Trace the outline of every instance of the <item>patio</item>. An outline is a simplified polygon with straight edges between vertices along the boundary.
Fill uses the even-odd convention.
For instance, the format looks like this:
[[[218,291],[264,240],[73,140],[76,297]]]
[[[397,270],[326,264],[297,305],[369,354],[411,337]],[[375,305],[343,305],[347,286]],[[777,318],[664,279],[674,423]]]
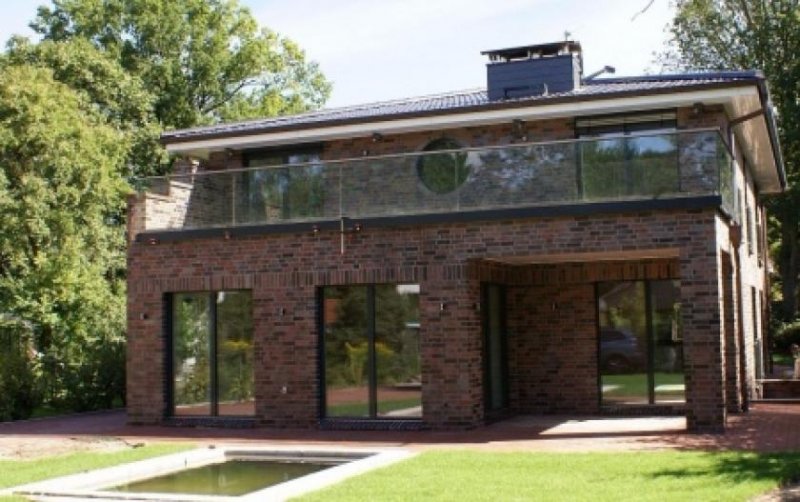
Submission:
[[[220,442],[231,443],[249,443],[338,445],[401,446],[414,449],[477,449],[491,451],[611,451],[663,449],[745,450],[763,452],[800,451],[800,405],[757,403],[745,414],[730,416],[726,434],[689,434],[685,432],[685,418],[679,417],[537,416],[521,416],[472,430],[455,432],[423,431],[328,431],[262,428],[238,429],[194,428],[126,425],[126,413],[119,410],[0,424],[0,458],[27,457],[58,453],[65,442],[76,448],[103,447],[119,442],[127,444],[155,441],[189,441],[200,444]]]

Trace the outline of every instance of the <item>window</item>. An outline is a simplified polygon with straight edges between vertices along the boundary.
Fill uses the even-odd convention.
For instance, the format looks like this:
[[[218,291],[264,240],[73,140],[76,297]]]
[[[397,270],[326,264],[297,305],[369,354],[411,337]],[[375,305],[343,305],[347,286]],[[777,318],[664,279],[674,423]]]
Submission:
[[[762,224],[762,210],[756,205],[755,212],[755,216],[756,224],[755,230],[756,248],[757,258],[759,262],[759,265],[761,265],[763,259],[764,249],[764,236]]]
[[[415,284],[383,285],[331,286],[322,288],[321,302],[324,355],[324,398],[323,415],[328,418],[420,418],[422,413],[421,396],[419,300],[419,286]]]
[[[483,284],[482,289],[482,306],[484,330],[484,349],[483,353],[484,367],[485,410],[489,415],[508,406],[508,390],[507,386],[508,378],[506,336],[506,328],[505,324],[506,314],[505,305],[506,291],[504,286],[496,284]]]
[[[422,149],[426,154],[419,156],[417,163],[418,176],[425,187],[437,194],[446,194],[452,192],[462,185],[468,178],[471,170],[467,162],[467,153],[459,152],[427,153],[442,150],[458,150],[463,147],[456,141],[446,137],[431,141]]]
[[[176,416],[251,416],[255,414],[254,399],[252,303],[250,291],[220,291],[199,293],[174,293],[170,297],[171,319],[171,388],[172,414]]]
[[[601,402],[605,405],[653,404],[676,403],[685,401],[679,290],[679,282],[671,280],[653,281],[609,282],[599,283],[597,287],[597,301],[599,321],[599,373]]]
[[[753,212],[749,202],[746,202],[746,220],[745,224],[746,228],[746,237],[748,254],[752,255],[754,251],[753,243],[755,239],[755,232],[753,226],[754,225],[753,218]]]
[[[239,172],[236,185],[236,223],[265,223],[277,221],[319,217],[324,215],[325,192],[323,170],[319,148],[304,149],[281,151],[270,150],[249,152],[245,157],[245,166],[253,168],[264,168]]]
[[[576,131],[579,138],[592,138],[596,140],[578,143],[580,192],[586,200],[635,196],[655,196],[665,193],[673,193],[679,190],[678,154],[676,128],[676,115],[673,110],[643,114],[606,116],[581,118],[576,120]]]

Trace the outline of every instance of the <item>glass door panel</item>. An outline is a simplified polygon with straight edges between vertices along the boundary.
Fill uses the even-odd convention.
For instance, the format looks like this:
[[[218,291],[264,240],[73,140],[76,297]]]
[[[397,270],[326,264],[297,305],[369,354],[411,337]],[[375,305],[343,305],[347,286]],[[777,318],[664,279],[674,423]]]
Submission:
[[[173,413],[177,416],[197,415],[206,416],[211,414],[212,390],[210,379],[211,313],[208,294],[181,293],[173,295],[172,316],[173,402],[174,406]]]
[[[507,383],[505,335],[505,309],[504,288],[499,285],[489,284],[484,287],[485,337],[485,350],[484,357],[485,371],[486,407],[487,411],[494,411],[499,410],[507,406]]]
[[[375,285],[375,346],[377,414],[382,417],[421,417],[421,387],[419,321],[419,284],[402,284],[400,285]]]
[[[598,288],[598,306],[600,335],[599,352],[600,382],[603,404],[645,404],[649,402],[649,378],[647,368],[647,327],[645,299],[645,284],[641,282],[615,282],[613,283],[599,283]]]
[[[653,281],[649,283],[651,317],[653,337],[653,357],[654,397],[656,403],[677,403],[685,401],[683,364],[682,337],[680,322],[680,300],[679,281]]]
[[[326,408],[325,413],[327,417],[366,417],[370,416],[369,375],[371,371],[369,360],[369,344],[368,325],[367,286],[353,286],[351,287],[326,287],[323,294],[326,398]]]
[[[218,415],[242,416],[255,414],[254,394],[253,347],[253,332],[251,295],[245,292],[225,291],[216,293],[217,359]]]

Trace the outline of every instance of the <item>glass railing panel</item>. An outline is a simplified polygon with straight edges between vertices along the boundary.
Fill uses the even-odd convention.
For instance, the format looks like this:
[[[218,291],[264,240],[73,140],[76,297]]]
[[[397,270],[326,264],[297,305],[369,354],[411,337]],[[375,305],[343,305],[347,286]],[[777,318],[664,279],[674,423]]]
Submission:
[[[140,181],[146,193],[139,203],[146,209],[137,215],[145,230],[185,229],[299,222],[306,221],[440,213],[544,205],[721,194],[724,208],[733,208],[735,190],[731,158],[724,142],[717,130],[697,130],[526,144],[497,148],[470,149],[247,169],[174,175]]]
[[[338,217],[339,213],[339,203],[338,174],[320,163],[309,165],[255,169],[231,173],[234,181],[233,194],[235,201],[234,224],[240,225],[277,223]]]
[[[575,147],[570,141],[565,143],[540,144],[506,148],[469,151],[465,162],[467,174],[465,183],[459,190],[459,210],[474,210],[509,207],[520,207],[533,205],[575,201],[578,197],[575,164]]]
[[[349,217],[391,216],[456,211],[458,202],[458,191],[452,187],[463,180],[461,154],[435,153],[435,154],[369,159],[348,162],[340,165],[341,173],[341,193],[342,215]]]

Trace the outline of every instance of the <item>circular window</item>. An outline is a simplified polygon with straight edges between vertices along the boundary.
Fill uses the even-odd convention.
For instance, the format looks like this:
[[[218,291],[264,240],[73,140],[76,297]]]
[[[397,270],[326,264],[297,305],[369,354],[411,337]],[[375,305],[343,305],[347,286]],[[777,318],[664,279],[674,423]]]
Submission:
[[[424,186],[436,194],[444,194],[452,192],[463,184],[470,174],[470,169],[467,163],[467,153],[463,152],[426,153],[442,150],[457,150],[463,147],[458,142],[449,138],[439,138],[428,143],[423,150],[426,154],[420,156],[417,162],[417,169],[418,175]]]

